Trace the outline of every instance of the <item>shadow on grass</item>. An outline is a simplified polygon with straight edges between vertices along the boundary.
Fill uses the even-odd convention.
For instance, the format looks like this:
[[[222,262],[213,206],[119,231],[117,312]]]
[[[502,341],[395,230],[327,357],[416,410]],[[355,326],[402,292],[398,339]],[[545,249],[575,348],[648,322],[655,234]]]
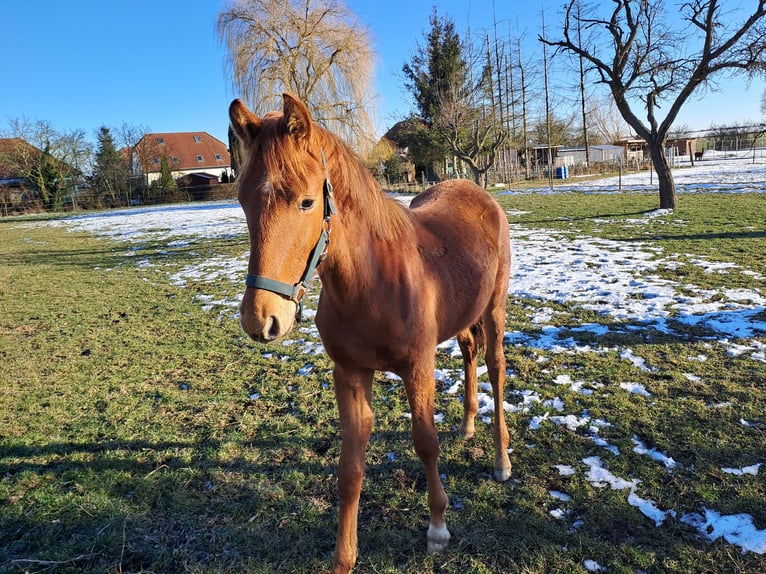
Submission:
[[[110,242],[104,242],[104,248],[77,248],[70,245],[63,248],[57,246],[49,248],[43,245],[35,244],[30,245],[24,252],[15,252],[4,256],[4,264],[11,267],[22,266],[40,266],[60,268],[70,267],[91,270],[101,268],[110,268],[122,266],[135,266],[138,261],[143,258],[150,258],[154,260],[162,258],[166,259],[177,256],[190,257],[200,246],[196,243],[175,247],[168,247],[167,241],[156,241],[137,244],[122,244]]]
[[[194,442],[108,441],[96,443],[53,443],[42,446],[6,446],[0,449],[0,474],[5,492],[0,527],[4,542],[0,551],[0,571],[115,572],[312,572],[328,570],[335,541],[337,498],[333,464],[321,459],[282,460],[285,451],[326,448],[322,441],[289,438],[238,443],[244,455],[220,461],[221,441]],[[562,529],[554,537],[539,516],[508,512],[509,508],[498,508],[495,517],[450,509],[449,518],[454,540],[445,555],[426,556],[425,533],[428,523],[421,464],[414,456],[370,466],[361,504],[359,530],[360,572],[389,568],[398,572],[420,572],[424,561],[443,572],[469,571],[471,561],[490,559],[507,571],[514,562],[514,554],[538,543],[546,554],[565,541]],[[409,433],[383,432],[375,440],[410,444]],[[474,475],[478,469],[444,460],[445,472]],[[510,539],[511,531],[548,532],[534,541],[526,537]],[[404,493],[395,492],[403,486],[399,474],[410,478]],[[191,449],[191,460],[179,461],[179,454]]]
[[[334,538],[333,512],[307,512],[305,496],[327,497],[315,483],[327,482],[330,475],[325,462],[301,460],[299,472],[309,480],[304,494],[291,484],[294,467],[280,460],[281,453],[296,446],[295,441],[284,439],[241,443],[237,449],[243,455],[221,461],[221,441],[107,441],[95,443],[53,443],[41,446],[0,446],[0,489],[4,510],[0,518],[0,572],[41,571],[55,565],[56,571],[73,572],[151,571],[178,572],[208,568],[212,571],[296,571],[306,564],[306,556],[322,556],[331,551]],[[311,449],[309,441],[301,441],[300,448]],[[332,508],[332,499],[321,508]]]
[[[3,445],[0,449],[0,499],[4,508],[0,516],[0,572],[167,572],[327,572],[335,541],[337,492],[334,476],[339,443],[338,436],[300,438],[276,433],[250,440],[108,440],[91,443],[57,442],[39,446]],[[688,536],[673,525],[657,528],[634,511],[616,510],[607,501],[576,501],[572,520],[553,521],[533,493],[541,479],[527,474],[537,455],[514,454],[518,476],[503,485],[491,480],[490,429],[482,427],[477,435],[487,454],[477,461],[467,452],[471,445],[450,433],[441,433],[443,452],[439,468],[454,484],[447,488],[451,501],[447,520],[453,536],[449,550],[437,556],[425,554],[425,534],[428,522],[422,466],[412,450],[409,430],[374,432],[370,448],[405,453],[393,460],[370,461],[360,507],[358,572],[570,572],[585,559],[646,569],[645,559],[659,569],[663,558],[710,551],[706,542]],[[645,556],[614,556],[624,544],[632,548],[638,540],[649,549]],[[569,527],[578,514],[600,521],[574,534]],[[758,565],[759,557],[741,558]]]
[[[620,218],[629,217],[646,216],[657,210],[655,208],[631,212],[590,213],[580,216],[570,216],[563,219],[561,217],[539,218],[523,218],[518,222],[523,225],[530,224],[528,225],[537,224],[542,225],[554,223],[559,225],[563,221],[569,222],[586,221],[591,221],[595,219],[601,219],[614,218],[616,223],[621,223]]]
[[[749,231],[727,232],[707,233],[683,234],[667,233],[663,231],[657,235],[661,235],[660,240],[687,241],[700,241],[728,239],[738,240],[749,239],[761,239],[766,238],[766,231]],[[618,237],[613,240],[620,242],[646,242],[646,237]]]

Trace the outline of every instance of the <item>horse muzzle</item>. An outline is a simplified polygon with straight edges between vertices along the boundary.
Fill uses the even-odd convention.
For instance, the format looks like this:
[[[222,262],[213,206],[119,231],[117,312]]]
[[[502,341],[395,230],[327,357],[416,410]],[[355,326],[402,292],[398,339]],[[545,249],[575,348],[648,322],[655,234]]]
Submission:
[[[296,313],[296,305],[294,301],[273,293],[248,287],[243,296],[240,306],[240,322],[243,330],[254,340],[258,342],[267,343],[275,341],[290,333],[294,326]]]

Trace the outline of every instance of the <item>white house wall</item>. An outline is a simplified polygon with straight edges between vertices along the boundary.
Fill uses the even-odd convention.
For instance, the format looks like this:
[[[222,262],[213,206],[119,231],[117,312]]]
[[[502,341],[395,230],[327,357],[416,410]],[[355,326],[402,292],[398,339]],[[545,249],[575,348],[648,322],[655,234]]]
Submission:
[[[224,167],[212,167],[208,168],[202,167],[200,168],[191,170],[176,170],[171,172],[172,176],[176,180],[183,176],[195,173],[206,173],[217,176],[221,180],[224,174],[228,173],[228,168]],[[147,184],[151,185],[153,182],[158,181],[161,177],[161,172],[151,172],[146,174],[147,180]]]

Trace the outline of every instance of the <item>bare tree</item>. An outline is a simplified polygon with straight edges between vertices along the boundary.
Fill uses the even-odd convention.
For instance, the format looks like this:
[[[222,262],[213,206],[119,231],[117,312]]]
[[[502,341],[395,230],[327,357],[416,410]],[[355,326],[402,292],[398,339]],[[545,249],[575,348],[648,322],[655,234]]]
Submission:
[[[139,189],[144,194],[148,186],[147,175],[149,160],[147,146],[139,146],[139,142],[151,131],[147,125],[141,124],[131,124],[123,122],[121,126],[114,130],[115,136],[115,142],[120,149],[126,149],[125,158],[130,176],[129,180],[131,193]]]
[[[82,130],[74,130],[70,132],[58,132],[50,122],[42,120],[30,120],[23,118],[10,120],[10,137],[17,142],[6,155],[3,161],[21,176],[27,178],[35,187],[45,208],[56,211],[61,209],[68,198],[76,202],[75,191],[83,176],[82,169],[87,165],[92,149]]]
[[[520,83],[521,124],[521,147],[523,151],[523,159],[526,180],[531,178],[531,158],[529,140],[529,117],[528,113],[529,87],[525,72],[526,67],[522,59],[521,40],[520,37],[517,41],[517,59],[518,57],[517,67],[519,71]]]
[[[670,28],[674,18],[666,12],[664,0],[612,0],[611,14],[602,17],[598,11],[602,3],[580,11],[580,0],[569,0],[563,26],[563,39],[553,40],[540,36],[542,42],[582,57],[596,70],[602,83],[608,87],[623,118],[646,143],[658,178],[661,208],[674,208],[676,204],[675,184],[665,150],[665,145],[669,131],[683,105],[695,93],[702,89],[715,87],[713,82],[728,75],[745,72],[751,75],[764,72],[766,48],[766,0],[758,0],[750,13],[740,22],[732,23],[738,12],[723,14],[720,0],[688,0],[680,5],[682,20],[689,24],[684,28]],[[638,101],[647,115],[643,121],[638,115]],[[587,35],[581,40],[578,35],[580,28]],[[665,112],[664,118],[659,115],[661,107]]]
[[[340,0],[234,0],[219,14],[217,25],[218,36],[227,48],[230,77],[234,87],[258,115],[281,107],[281,92],[290,92],[307,104],[314,119],[339,135],[360,152],[366,152],[374,141],[373,103],[371,83],[373,60],[369,31]]]
[[[602,143],[614,144],[622,140],[627,139],[630,135],[630,127],[625,121],[616,106],[613,97],[609,96],[603,97],[591,96],[587,101],[587,107],[586,116],[590,126],[589,128],[591,132],[596,134]]]
[[[440,94],[439,114],[434,117],[434,126],[446,140],[452,153],[466,164],[471,172],[472,180],[479,185],[487,186],[487,171],[495,165],[498,149],[508,136],[490,110],[475,106],[475,95],[455,85],[450,94]]]

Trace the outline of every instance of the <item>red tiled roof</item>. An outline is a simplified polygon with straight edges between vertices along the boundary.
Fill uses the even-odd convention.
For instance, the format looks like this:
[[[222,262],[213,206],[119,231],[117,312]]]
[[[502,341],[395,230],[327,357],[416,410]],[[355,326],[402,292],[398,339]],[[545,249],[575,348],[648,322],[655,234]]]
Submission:
[[[0,179],[20,177],[18,155],[28,158],[37,158],[42,152],[37,148],[19,138],[9,138],[5,139],[0,139]]]
[[[144,165],[142,167],[145,173],[159,172],[162,156],[166,157],[171,171],[188,170],[199,170],[229,167],[231,163],[230,156],[226,145],[206,132],[180,132],[178,133],[153,133],[145,135],[137,145],[140,160]]]
[[[0,139],[0,178],[4,179],[23,178],[27,177],[33,166],[39,165],[41,158],[45,153],[35,146],[20,138]],[[66,173],[70,175],[81,175],[80,171],[75,169],[70,165],[58,159],[51,154],[47,154],[55,167],[61,174]]]

